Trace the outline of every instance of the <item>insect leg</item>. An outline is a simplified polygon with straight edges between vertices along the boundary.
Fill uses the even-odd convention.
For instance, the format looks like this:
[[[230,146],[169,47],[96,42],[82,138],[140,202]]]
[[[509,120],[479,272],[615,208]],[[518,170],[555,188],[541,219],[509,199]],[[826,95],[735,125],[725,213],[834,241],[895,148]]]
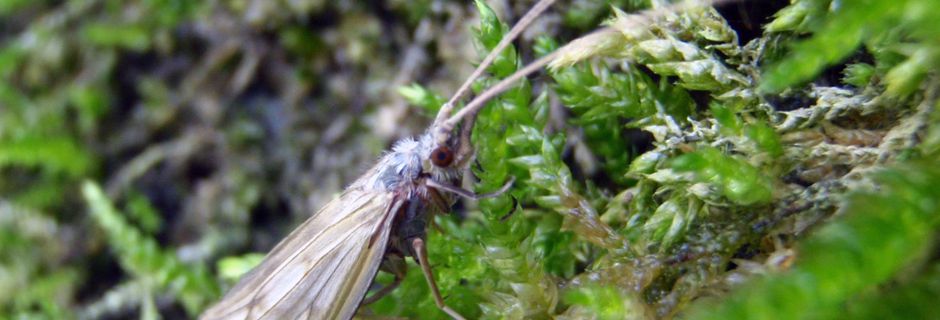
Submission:
[[[428,196],[427,201],[431,206],[438,213],[445,213],[450,211],[451,203],[440,194],[436,189],[431,188],[426,191]]]
[[[446,305],[437,286],[430,266],[427,257],[426,247],[423,240],[417,237],[410,240],[416,257],[420,265],[427,282],[432,291],[436,305],[443,311],[455,319],[459,320],[463,320],[465,319],[458,313]]]
[[[498,191],[482,194],[478,194],[460,187],[447,184],[428,179],[427,181],[427,185],[434,188],[450,192],[461,196],[467,198],[475,200],[494,197],[504,194],[511,187],[515,180],[515,177],[511,177]]]

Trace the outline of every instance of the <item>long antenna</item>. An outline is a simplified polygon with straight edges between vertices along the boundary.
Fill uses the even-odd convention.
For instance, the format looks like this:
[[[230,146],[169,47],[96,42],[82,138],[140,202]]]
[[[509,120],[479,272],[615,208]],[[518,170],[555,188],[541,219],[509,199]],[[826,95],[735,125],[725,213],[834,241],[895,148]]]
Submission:
[[[434,124],[442,124],[450,115],[456,102],[460,99],[468,92],[471,85],[489,66],[502,51],[520,34],[546,9],[556,0],[541,0],[532,7],[511,29],[490,52],[480,64],[455,93],[449,101],[443,105],[439,112]]]
[[[560,53],[575,49],[580,44],[578,40],[609,32],[620,32],[611,27],[605,27],[577,39],[531,63],[488,89],[476,97],[457,113],[445,120],[441,120],[441,116],[447,116],[452,111],[447,109],[447,113],[443,113],[444,107],[438,115],[438,119],[434,122],[440,124],[439,129],[449,131],[453,128],[466,116],[478,112],[489,100],[510,88],[516,81],[533,73],[553,61]],[[648,22],[650,19],[695,6],[704,6],[734,2],[740,0],[707,0],[674,4],[630,14],[627,21],[631,27],[643,27],[644,22]],[[459,96],[455,96],[445,107],[453,107],[452,103]],[[514,34],[510,33],[503,40],[511,39]],[[495,49],[487,58],[494,55]],[[468,83],[473,80],[468,79]],[[483,65],[478,70],[482,69]]]
[[[504,79],[499,82],[476,97],[463,108],[454,115],[442,123],[444,127],[452,128],[464,117],[479,110],[491,99],[507,90],[518,80],[540,69],[553,60],[560,52],[558,49],[533,62]]]

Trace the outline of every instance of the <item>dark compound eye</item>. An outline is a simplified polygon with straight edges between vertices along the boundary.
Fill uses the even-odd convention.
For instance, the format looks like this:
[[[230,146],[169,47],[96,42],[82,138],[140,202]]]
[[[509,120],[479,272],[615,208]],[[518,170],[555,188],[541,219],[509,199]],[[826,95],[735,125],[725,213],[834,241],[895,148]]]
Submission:
[[[445,146],[441,146],[432,151],[430,157],[431,162],[436,166],[441,167],[445,167],[450,165],[453,161],[453,152],[449,148]]]

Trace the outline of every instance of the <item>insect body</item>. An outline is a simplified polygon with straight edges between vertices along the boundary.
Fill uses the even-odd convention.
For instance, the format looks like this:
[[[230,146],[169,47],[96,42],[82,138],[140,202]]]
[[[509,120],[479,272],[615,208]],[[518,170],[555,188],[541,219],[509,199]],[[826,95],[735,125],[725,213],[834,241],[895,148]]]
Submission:
[[[294,231],[268,254],[262,263],[247,275],[218,303],[203,314],[202,319],[350,319],[365,295],[387,252],[414,256],[419,261],[435,292],[439,305],[456,319],[460,317],[443,304],[428,267],[424,245],[425,227],[430,214],[446,211],[456,201],[450,187],[460,176],[451,146],[439,145],[429,132],[416,140],[408,139],[400,141],[368,172]]]

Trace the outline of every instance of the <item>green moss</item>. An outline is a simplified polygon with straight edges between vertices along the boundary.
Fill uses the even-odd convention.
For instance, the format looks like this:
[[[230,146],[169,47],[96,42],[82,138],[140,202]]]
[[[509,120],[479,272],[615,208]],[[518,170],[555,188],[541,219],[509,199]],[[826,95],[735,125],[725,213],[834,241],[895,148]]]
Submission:
[[[209,304],[210,299],[218,294],[218,287],[203,265],[190,266],[183,263],[172,253],[161,249],[155,240],[144,235],[128,223],[109,201],[98,186],[87,181],[82,188],[83,194],[89,205],[91,214],[100,228],[106,232],[109,240],[124,269],[133,274],[135,278],[149,284],[149,290],[170,290],[186,308],[190,315],[195,315]]]
[[[929,248],[930,239],[937,224],[940,211],[935,200],[940,173],[931,162],[916,162],[878,174],[882,189],[879,193],[859,192],[849,196],[843,209],[846,216],[816,232],[801,244],[799,261],[794,269],[780,275],[758,280],[718,305],[701,305],[690,318],[699,319],[724,319],[741,315],[757,319],[796,318],[820,316],[836,317],[840,314],[845,302],[874,286],[889,280]]]

